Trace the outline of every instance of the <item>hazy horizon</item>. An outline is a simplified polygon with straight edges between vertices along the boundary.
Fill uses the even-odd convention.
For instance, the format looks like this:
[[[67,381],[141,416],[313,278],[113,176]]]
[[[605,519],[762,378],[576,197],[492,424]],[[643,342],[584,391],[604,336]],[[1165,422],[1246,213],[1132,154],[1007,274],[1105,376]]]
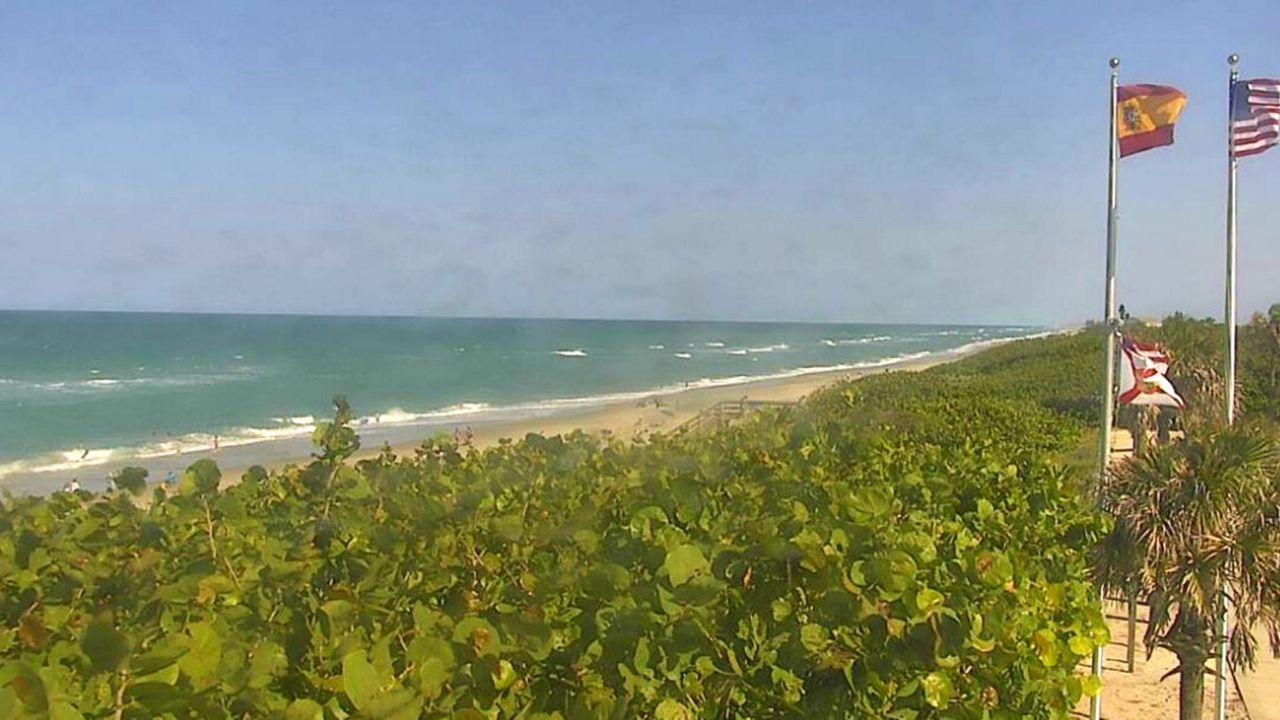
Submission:
[[[1121,56],[1121,82],[1174,84],[1190,96],[1172,145],[1121,161],[1118,301],[1144,318],[1175,312],[1222,317],[1227,53],[1239,52],[1243,77],[1280,75],[1280,51],[1270,31],[1275,6],[1254,0],[1224,8],[1208,2],[1112,7],[1108,4],[850,7],[840,3],[570,6],[512,3],[496,6],[249,4],[30,6],[0,10],[0,237],[7,269],[0,306],[17,310],[90,310],[444,317],[507,317],[808,322],[1074,324],[1101,316],[1105,215],[1107,58]],[[1278,300],[1271,279],[1280,273],[1280,152],[1240,162],[1240,320]]]
[[[0,313],[15,313],[155,315],[194,315],[289,317],[447,320],[514,320],[529,321],[604,322],[732,324],[844,325],[935,326],[980,327],[986,325],[1005,327],[1051,327],[1041,324],[992,321],[988,322],[950,323],[923,321],[892,322],[860,319],[821,321],[762,319],[729,319],[710,317],[667,318],[653,317],[561,316],[511,315],[478,315],[404,314],[365,312],[278,312],[266,310],[240,310],[236,311],[204,310],[130,309],[98,308],[0,308]],[[1086,323],[1089,318],[1052,325],[1066,327]]]

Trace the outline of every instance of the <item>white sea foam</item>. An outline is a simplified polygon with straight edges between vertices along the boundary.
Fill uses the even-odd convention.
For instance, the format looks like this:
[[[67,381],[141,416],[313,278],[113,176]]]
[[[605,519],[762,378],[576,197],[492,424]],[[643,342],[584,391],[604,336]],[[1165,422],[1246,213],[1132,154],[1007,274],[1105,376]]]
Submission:
[[[569,350],[557,350],[553,353],[562,357],[569,357],[576,358],[587,357],[587,353],[581,349],[573,349]]]
[[[721,348],[725,347],[725,343],[720,341],[711,341],[704,344],[708,347],[715,348]]]
[[[776,351],[789,349],[790,346],[786,343],[779,343],[771,345],[758,347],[752,347],[745,349],[749,353],[755,354],[762,353],[770,353]]]
[[[736,355],[740,356],[748,354],[748,350],[744,349],[730,349],[726,352],[731,355]]]
[[[824,338],[821,343],[830,347],[870,344],[889,341],[894,339],[892,336],[883,335],[879,336],[855,338],[839,339]]]
[[[9,378],[0,379],[0,385],[12,391],[25,394],[58,393],[92,393],[115,392],[130,388],[140,389],[208,385],[252,379],[259,374],[254,368],[244,368],[234,373],[181,375],[166,377],[147,377],[121,378],[102,377],[80,380],[21,380]]]
[[[706,378],[639,391],[547,400],[498,406],[477,402],[461,403],[423,412],[394,408],[357,419],[356,424],[365,428],[442,424],[446,422],[481,422],[539,416],[573,409],[625,402],[700,388],[731,386],[753,382],[784,379],[822,373],[882,368],[931,357],[942,359],[964,355],[979,349],[1018,340],[1046,337],[1072,330],[1052,330],[1022,336],[982,339],[949,349],[909,353],[855,363],[799,367],[767,374]],[[208,452],[213,449],[215,435],[207,432],[189,434],[137,446],[106,448],[74,448],[21,459],[0,465],[0,478],[16,474],[32,474],[85,469],[106,464],[168,456]],[[315,430],[315,417],[308,415],[274,417],[275,427],[249,427],[221,431],[218,436],[218,447],[227,448],[259,443],[304,438]],[[676,357],[689,359],[690,353],[675,353]],[[16,382],[10,379],[0,379],[0,385]]]
[[[681,359],[689,359],[693,356],[689,353],[685,352],[675,352],[674,356]]]
[[[649,345],[649,350],[661,350],[665,349],[665,345],[661,344],[655,344],[653,345]]]

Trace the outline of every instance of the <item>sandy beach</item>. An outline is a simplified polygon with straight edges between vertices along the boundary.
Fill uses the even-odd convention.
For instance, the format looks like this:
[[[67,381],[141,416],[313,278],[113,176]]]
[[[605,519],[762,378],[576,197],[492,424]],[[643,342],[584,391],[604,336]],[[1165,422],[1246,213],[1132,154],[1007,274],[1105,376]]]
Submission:
[[[660,432],[670,432],[716,403],[737,400],[795,402],[834,382],[892,371],[918,371],[963,357],[1015,338],[979,342],[918,357],[855,368],[800,370],[787,375],[727,384],[628,394],[627,399],[591,401],[543,408],[513,417],[479,418],[459,417],[427,423],[357,425],[363,447],[355,459],[374,456],[387,444],[399,455],[410,455],[426,439],[439,434],[470,433],[473,444],[484,447],[505,438],[519,439],[530,433],[552,435],[581,430],[629,440]],[[0,488],[16,494],[45,494],[54,492],[76,477],[84,490],[101,491],[108,487],[108,477],[128,465],[145,466],[154,485],[171,473],[177,475],[198,459],[211,458],[222,468],[225,482],[236,482],[249,467],[262,466],[269,470],[309,461],[313,449],[309,435],[298,435],[287,438],[177,454],[132,459],[9,477],[0,480]]]
[[[427,439],[439,433],[470,432],[472,443],[479,447],[492,446],[503,439],[519,439],[530,433],[552,436],[580,430],[631,440],[639,439],[653,433],[670,432],[719,402],[741,400],[783,402],[796,402],[831,384],[879,373],[920,371],[981,351],[982,346],[958,351],[948,351],[924,358],[888,364],[881,367],[820,372],[779,379],[769,379],[724,386],[694,388],[676,392],[656,393],[639,400],[603,404],[592,407],[562,411],[534,417],[475,424],[446,424],[420,430],[413,439],[389,442],[396,455],[409,455]],[[354,457],[360,459],[375,456],[381,451],[381,443],[369,443],[362,435],[362,448]],[[270,470],[293,463],[306,462],[310,456],[292,455],[262,465]],[[248,467],[230,466],[224,469],[224,481],[235,482]]]

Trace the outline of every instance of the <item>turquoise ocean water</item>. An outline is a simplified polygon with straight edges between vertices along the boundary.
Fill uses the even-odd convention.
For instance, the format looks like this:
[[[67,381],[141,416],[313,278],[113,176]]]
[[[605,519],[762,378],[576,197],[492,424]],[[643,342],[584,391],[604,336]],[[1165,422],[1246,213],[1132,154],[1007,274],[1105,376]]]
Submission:
[[[125,463],[162,468],[188,461],[211,447],[216,433],[223,453],[238,447],[244,459],[302,455],[315,421],[331,414],[331,396],[345,393],[360,419],[363,434],[383,439],[423,435],[434,426],[482,422],[562,411],[687,387],[725,384],[839,368],[868,367],[1040,331],[1031,327],[415,318],[31,312],[0,312],[0,485],[19,490],[48,490],[72,475],[91,479]]]

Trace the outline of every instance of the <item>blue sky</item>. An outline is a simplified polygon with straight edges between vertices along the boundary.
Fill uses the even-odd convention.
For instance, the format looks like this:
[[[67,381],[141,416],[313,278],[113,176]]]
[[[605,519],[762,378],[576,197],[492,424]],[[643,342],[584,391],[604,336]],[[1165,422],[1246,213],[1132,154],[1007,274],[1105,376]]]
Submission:
[[[1047,323],[1076,321],[1100,314],[1105,220],[1107,57],[1122,56],[1122,81],[1175,84],[1191,96],[1173,145],[1128,158],[1121,164],[1119,298],[1137,314],[1220,314],[1222,295],[1226,54],[1239,51],[1244,75],[1280,75],[1280,5],[1271,0],[1139,3],[800,3],[736,2],[558,3],[4,3],[0,9],[0,307],[458,315]],[[1280,300],[1280,157],[1280,150],[1243,161],[1240,176],[1241,306],[1246,312]]]

